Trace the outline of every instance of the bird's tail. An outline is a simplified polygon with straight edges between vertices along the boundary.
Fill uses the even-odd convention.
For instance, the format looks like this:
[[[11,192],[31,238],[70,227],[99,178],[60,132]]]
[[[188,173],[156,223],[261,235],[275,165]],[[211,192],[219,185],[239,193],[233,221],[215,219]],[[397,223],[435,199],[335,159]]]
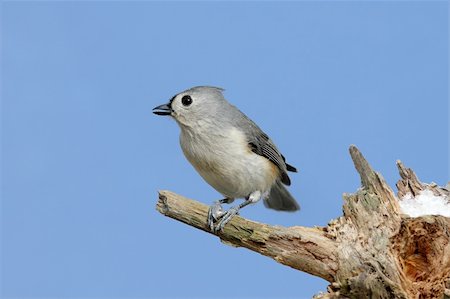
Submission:
[[[272,187],[268,198],[264,199],[264,205],[268,208],[281,211],[296,211],[300,209],[299,205],[293,197],[281,182],[281,181],[277,180],[275,184]]]

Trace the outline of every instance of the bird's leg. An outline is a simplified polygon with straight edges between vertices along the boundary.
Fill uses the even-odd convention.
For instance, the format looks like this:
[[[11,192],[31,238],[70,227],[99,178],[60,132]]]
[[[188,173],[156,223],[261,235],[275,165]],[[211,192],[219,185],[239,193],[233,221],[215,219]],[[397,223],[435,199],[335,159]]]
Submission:
[[[250,204],[255,203],[261,199],[263,194],[259,191],[255,191],[248,196],[246,197],[244,202],[238,205],[231,208],[221,216],[221,219],[213,230],[216,233],[220,231],[223,231],[224,226],[236,215],[239,214],[239,210],[244,207]]]
[[[207,224],[211,231],[214,231],[214,223],[220,219],[225,213],[221,205],[221,204],[226,203],[228,204],[233,202],[235,200],[232,198],[226,198],[214,202],[214,204],[210,207],[208,211]]]

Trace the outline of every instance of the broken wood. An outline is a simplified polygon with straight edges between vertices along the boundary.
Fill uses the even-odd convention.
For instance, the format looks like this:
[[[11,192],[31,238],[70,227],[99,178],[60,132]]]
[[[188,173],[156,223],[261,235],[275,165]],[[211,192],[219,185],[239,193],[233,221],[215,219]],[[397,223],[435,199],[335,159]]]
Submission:
[[[356,147],[350,146],[350,154],[361,179],[362,187],[355,194],[344,194],[343,216],[331,221],[326,227],[289,227],[273,226],[252,221],[236,216],[225,226],[224,231],[218,234],[221,241],[231,246],[244,247],[274,259],[280,263],[322,278],[330,282],[327,293],[316,295],[315,298],[450,298],[450,218],[442,216],[426,216],[411,218],[401,212],[397,197],[380,174],[374,171]],[[207,217],[208,207],[201,203],[181,196],[169,191],[159,191],[158,211],[167,216],[207,232],[211,233],[207,226]],[[449,196],[449,191],[434,184],[421,183],[413,171],[398,161],[397,164],[401,178],[397,185],[399,198],[409,193],[415,196],[425,190],[430,190],[437,196]]]
[[[401,198],[410,193],[414,197],[424,190],[428,190],[432,191],[434,195],[439,196],[449,197],[450,191],[445,187],[440,187],[435,183],[428,184],[420,182],[417,176],[411,168],[406,168],[399,159],[396,163],[401,177],[401,179],[396,184],[398,191],[398,197]]]

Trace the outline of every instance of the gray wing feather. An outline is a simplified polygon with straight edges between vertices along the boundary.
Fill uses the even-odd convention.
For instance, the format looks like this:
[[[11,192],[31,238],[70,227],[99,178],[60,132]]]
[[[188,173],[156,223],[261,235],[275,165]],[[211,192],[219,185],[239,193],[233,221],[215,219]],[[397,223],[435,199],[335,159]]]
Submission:
[[[257,154],[262,156],[266,158],[276,165],[279,169],[281,174],[281,182],[287,185],[290,185],[290,179],[287,174],[287,170],[294,171],[296,169],[290,165],[286,164],[284,157],[279,151],[269,137],[251,120],[244,114],[238,110],[241,115],[235,120],[239,120],[239,127],[243,129],[246,135],[250,149]]]

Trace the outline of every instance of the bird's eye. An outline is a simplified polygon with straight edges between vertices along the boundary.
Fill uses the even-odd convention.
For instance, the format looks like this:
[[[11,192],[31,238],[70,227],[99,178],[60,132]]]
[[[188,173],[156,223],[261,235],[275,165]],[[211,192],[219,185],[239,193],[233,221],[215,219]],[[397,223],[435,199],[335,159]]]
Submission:
[[[189,95],[186,95],[182,97],[181,101],[184,106],[188,106],[192,104],[193,100],[192,99]]]

